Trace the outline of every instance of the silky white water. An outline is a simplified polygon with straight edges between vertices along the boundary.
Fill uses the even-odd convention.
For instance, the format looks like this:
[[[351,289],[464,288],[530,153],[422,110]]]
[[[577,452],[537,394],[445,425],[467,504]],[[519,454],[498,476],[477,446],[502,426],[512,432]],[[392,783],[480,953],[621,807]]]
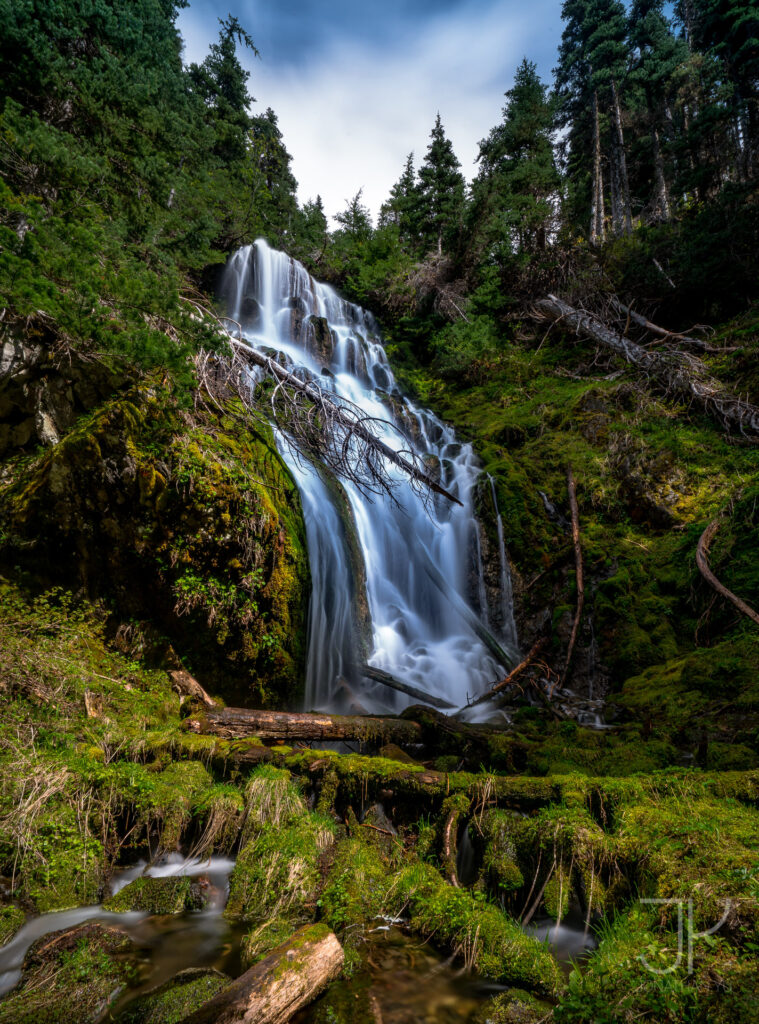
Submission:
[[[366,710],[402,708],[412,699],[361,676],[364,661],[425,692],[443,698],[458,708],[503,673],[478,635],[474,619],[487,623],[478,532],[472,506],[473,490],[480,472],[471,446],[457,442],[453,430],[428,411],[415,407],[398,389],[372,315],[341,298],[331,287],[315,281],[299,263],[259,241],[236,252],[227,265],[222,290],[229,316],[240,325],[248,345],[272,352],[279,361],[319,376],[321,383],[378,421],[392,421],[402,432],[377,422],[372,428],[394,451],[413,450],[440,473],[440,483],[462,503],[459,507],[439,495],[425,501],[396,466],[386,463],[387,474],[396,484],[396,504],[385,497],[366,496],[351,482],[343,481],[354,527],[347,525],[321,475],[282,443],[281,450],[296,479],[302,497],[312,577],[305,707],[340,711],[351,691]],[[347,533],[354,528],[364,566],[366,596],[371,622],[367,631],[357,612],[356,590],[363,585],[350,559]],[[502,638],[514,647],[514,635]]]

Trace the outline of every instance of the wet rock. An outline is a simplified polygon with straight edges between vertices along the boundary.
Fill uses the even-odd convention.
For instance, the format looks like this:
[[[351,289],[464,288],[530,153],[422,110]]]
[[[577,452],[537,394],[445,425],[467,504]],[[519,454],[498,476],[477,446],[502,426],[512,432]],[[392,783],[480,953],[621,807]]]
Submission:
[[[321,366],[329,366],[333,359],[335,338],[325,317],[310,316],[307,322],[310,328],[307,346],[308,351]]]
[[[115,912],[140,911],[152,914],[175,914],[190,910],[199,910],[204,908],[208,902],[210,894],[207,880],[178,876],[173,877],[142,877],[131,882],[104,903],[104,909]]]
[[[228,976],[214,969],[190,968],[179,973],[163,985],[131,1002],[118,1018],[121,1024],[177,1024],[204,1004],[229,984],[231,980]]]
[[[100,1019],[106,1007],[129,980],[138,952],[130,938],[118,928],[90,923],[40,938],[30,949],[25,958],[20,986],[13,990],[0,1004],[0,1024],[54,1024],[65,1020],[79,1024],[93,1024]]]

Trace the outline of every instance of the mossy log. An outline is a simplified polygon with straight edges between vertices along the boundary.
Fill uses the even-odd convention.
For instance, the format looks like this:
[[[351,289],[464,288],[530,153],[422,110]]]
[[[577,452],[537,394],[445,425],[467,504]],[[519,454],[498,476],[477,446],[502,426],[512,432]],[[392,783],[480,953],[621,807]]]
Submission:
[[[298,1010],[307,1005],[341,972],[344,958],[343,950],[334,933],[325,925],[312,925],[300,929],[264,959],[252,967],[198,1010],[182,1020],[181,1024],[285,1024]]]
[[[403,719],[362,716],[342,716],[307,713],[274,712],[239,708],[209,709],[204,717],[188,719],[189,731],[209,733],[228,739],[236,739],[255,736],[261,739],[326,740],[355,740],[386,743],[413,744],[421,741],[422,729],[416,722]]]

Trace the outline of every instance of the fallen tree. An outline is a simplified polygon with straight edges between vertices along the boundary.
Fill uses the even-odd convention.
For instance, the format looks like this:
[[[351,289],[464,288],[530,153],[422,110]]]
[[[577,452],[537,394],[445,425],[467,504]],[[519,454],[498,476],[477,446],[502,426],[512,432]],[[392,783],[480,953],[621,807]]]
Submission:
[[[753,442],[759,442],[759,408],[726,391],[720,382],[711,376],[705,364],[695,355],[670,350],[662,351],[649,350],[611,329],[591,313],[573,308],[552,294],[536,303],[536,312],[542,318],[561,323],[610,350],[654,381],[666,391],[696,404],[725,427],[750,435]]]
[[[191,732],[213,734],[225,739],[256,737],[263,740],[354,740],[382,744],[393,742],[400,744],[420,743],[422,731],[418,723],[399,718],[363,716],[343,716],[312,713],[291,713],[232,708],[217,709],[209,708],[202,717],[194,717],[187,720],[187,727]]]
[[[454,709],[455,705],[444,699],[428,693],[421,689],[398,679],[385,671],[370,665],[364,665],[361,670],[361,674],[367,678],[403,693],[431,706],[442,710]]]
[[[181,1024],[286,1024],[296,1012],[314,1000],[341,971],[344,959],[343,949],[335,935],[326,925],[311,925],[299,929],[286,941],[193,1013],[182,1019]]]
[[[323,463],[337,475],[350,480],[358,487],[371,492],[392,494],[393,484],[384,465],[385,459],[406,474],[412,483],[460,505],[461,501],[435,480],[426,470],[420,456],[412,450],[397,451],[377,436],[373,429],[380,425],[400,434],[398,428],[390,422],[365,415],[359,407],[320,385],[316,379],[299,376],[274,359],[243,341],[241,325],[229,317],[220,317],[193,300],[185,299],[204,317],[214,321],[232,350],[231,360],[203,351],[195,360],[200,383],[215,401],[219,387],[231,388],[247,408],[251,408],[255,380],[251,379],[250,366],[257,367],[276,383],[269,400],[275,422],[298,457],[305,457]],[[229,325],[236,327],[239,336],[232,335]]]

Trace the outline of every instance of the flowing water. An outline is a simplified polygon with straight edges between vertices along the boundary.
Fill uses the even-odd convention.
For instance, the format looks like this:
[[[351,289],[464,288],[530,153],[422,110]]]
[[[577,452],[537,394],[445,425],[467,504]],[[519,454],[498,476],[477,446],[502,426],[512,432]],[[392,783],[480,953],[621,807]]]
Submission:
[[[350,481],[341,481],[350,511],[348,517],[322,474],[282,443],[281,450],[296,479],[302,497],[312,577],[305,704],[309,709],[342,710],[345,692],[355,691],[366,708],[399,710],[412,699],[362,677],[361,640],[365,636],[368,663],[423,691],[439,696],[457,708],[499,676],[499,668],[482,638],[477,619],[485,626],[488,618],[479,553],[479,537],[472,507],[472,492],[480,472],[472,446],[458,442],[451,428],[404,397],[395,381],[372,315],[343,299],[330,287],[315,281],[299,263],[259,241],[236,252],[226,267],[222,293],[230,317],[239,324],[248,344],[319,378],[320,383],[373,418],[375,433],[396,452],[412,450],[440,475],[440,483],[462,503],[458,506],[441,497],[421,496],[389,461],[385,468],[395,485],[395,500],[366,494]],[[350,554],[350,535],[354,530],[363,566],[357,567]],[[370,622],[362,622],[357,595],[364,588]],[[509,605],[505,621],[513,624],[510,592],[502,595]],[[515,648],[515,632],[510,624],[505,641]]]

